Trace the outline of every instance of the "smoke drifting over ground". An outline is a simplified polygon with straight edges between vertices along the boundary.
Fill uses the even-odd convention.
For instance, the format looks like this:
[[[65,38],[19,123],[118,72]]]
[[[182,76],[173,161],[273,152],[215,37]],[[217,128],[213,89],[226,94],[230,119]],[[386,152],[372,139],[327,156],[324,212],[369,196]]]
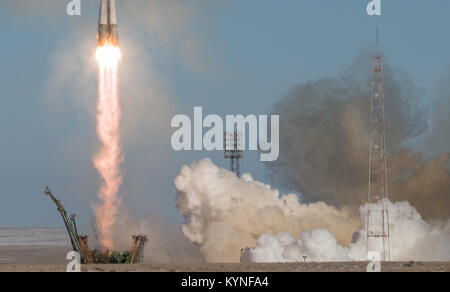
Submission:
[[[309,261],[341,261],[366,259],[365,231],[368,176],[368,155],[370,83],[370,54],[362,53],[348,71],[337,78],[320,80],[297,86],[292,93],[277,105],[275,112],[280,115],[280,160],[268,164],[275,176],[294,190],[300,191],[309,204],[300,203],[296,194],[281,196],[269,186],[252,180],[247,173],[240,180],[231,173],[217,167],[208,159],[183,167],[175,182],[178,210],[187,219],[182,228],[184,235],[194,243],[198,244],[207,261],[216,262],[239,261],[241,248],[257,247],[245,250],[242,260],[254,262],[284,262],[303,261],[306,254]],[[447,166],[450,158],[449,154],[443,154],[435,159],[425,160],[422,155],[404,147],[406,140],[413,139],[424,133],[428,126],[425,111],[419,102],[419,93],[408,77],[385,65],[384,82],[386,101],[387,132],[389,159],[390,197],[394,203],[388,201],[391,227],[391,260],[450,260],[450,230],[449,211],[450,173]],[[444,221],[425,221],[425,219],[443,219]]]
[[[360,207],[360,218],[354,216],[345,208],[339,209],[321,202],[309,204],[302,204],[295,194],[280,196],[277,190],[272,189],[267,185],[253,180],[249,174],[244,174],[241,180],[231,172],[217,167],[208,158],[184,167],[174,182],[178,192],[177,205],[180,213],[184,216],[186,221],[182,227],[183,234],[192,242],[200,245],[200,249],[208,262],[239,262],[241,249],[257,246],[253,249],[246,249],[242,260],[250,262],[286,262],[303,261],[303,255],[308,256],[308,261],[332,261],[365,260],[366,245],[364,240],[367,205]],[[450,260],[450,221],[430,224],[424,221],[416,209],[406,202],[388,203],[391,235],[391,260],[418,260],[431,261]]]
[[[371,59],[370,54],[362,53],[348,71],[333,79],[325,79],[298,85],[289,95],[276,105],[275,112],[280,115],[280,160],[267,165],[273,170],[275,179],[279,179],[289,187],[302,193],[308,201],[323,201],[336,206],[357,207],[364,203],[367,199],[368,171],[370,78]],[[419,102],[419,93],[408,77],[395,71],[385,63],[384,68],[384,87],[385,93],[389,183],[390,188],[389,197],[394,201],[408,200],[427,219],[447,219],[450,215],[450,196],[450,171],[445,167],[449,160],[448,154],[444,154],[436,159],[425,161],[421,156],[402,146],[404,142],[421,134],[428,128],[425,112]]]
[[[301,203],[295,194],[281,196],[269,186],[252,180],[247,173],[240,180],[232,173],[217,167],[208,159],[183,167],[175,182],[178,210],[187,219],[182,228],[184,235],[198,245],[208,262],[239,261],[239,250],[246,248],[242,260],[250,262],[286,262],[303,261],[306,255],[309,261],[333,261],[366,260],[365,230],[367,213],[368,157],[370,82],[370,54],[362,53],[348,71],[333,79],[325,79],[299,85],[277,105],[274,112],[280,115],[280,160],[268,164],[275,177],[292,189],[301,192],[304,200],[310,204]],[[429,160],[405,147],[405,143],[427,132],[428,118],[419,101],[419,93],[408,77],[395,71],[385,64],[384,77],[390,197],[391,201],[387,202],[390,216],[391,246],[391,260],[408,260],[440,261],[450,259],[450,196],[450,172],[448,166],[450,154],[446,153]],[[441,121],[434,124],[434,129],[443,127]]]
[[[291,235],[285,232],[274,235],[268,234],[261,236],[256,247],[245,251],[243,261],[252,262],[299,262],[304,260],[303,256],[307,256],[308,260],[317,262],[324,261],[366,261],[365,227],[361,227],[355,234],[356,241],[345,247],[338,244],[333,234],[325,229],[316,229],[300,233],[297,240]],[[401,202],[393,203],[389,202],[388,206],[390,217],[390,230],[391,234],[390,241],[390,247],[391,261],[407,261],[411,260],[422,261],[450,261],[450,221],[432,225],[424,221],[418,212],[407,202]],[[365,226],[367,217],[367,204],[360,208],[361,220]],[[372,246],[371,250],[378,250]]]
[[[260,236],[266,233],[275,234],[282,231],[294,234],[317,228],[326,228],[334,233],[339,243],[347,245],[350,241],[353,233],[358,227],[360,223],[357,217],[352,217],[346,208],[340,209],[322,203],[300,204],[295,194],[290,194],[279,197],[279,192],[262,183],[253,180],[249,174],[244,174],[242,179],[237,178],[233,173],[215,166],[208,158],[188,166],[184,166],[175,180],[175,184],[178,194],[176,202],[180,213],[185,217],[186,221],[181,228],[184,234],[191,242],[201,245],[200,249],[208,262],[239,262],[241,249],[250,246],[254,246]]]

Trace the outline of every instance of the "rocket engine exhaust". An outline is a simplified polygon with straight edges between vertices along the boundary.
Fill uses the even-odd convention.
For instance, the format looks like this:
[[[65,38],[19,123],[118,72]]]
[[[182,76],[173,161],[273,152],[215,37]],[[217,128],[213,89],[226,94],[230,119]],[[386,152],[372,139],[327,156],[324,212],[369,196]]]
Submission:
[[[102,182],[98,194],[101,203],[94,208],[95,214],[95,226],[98,238],[104,250],[111,250],[114,248],[113,241],[112,226],[114,225],[119,208],[121,204],[121,200],[118,196],[119,191],[122,180],[122,175],[120,169],[120,165],[123,159],[120,142],[120,133],[119,133],[121,114],[118,89],[118,66],[121,56],[118,39],[117,20],[115,4],[115,0],[101,0],[98,27],[96,59],[99,67],[98,92],[97,115],[97,134],[102,144],[101,148],[93,158],[93,163],[102,178]]]

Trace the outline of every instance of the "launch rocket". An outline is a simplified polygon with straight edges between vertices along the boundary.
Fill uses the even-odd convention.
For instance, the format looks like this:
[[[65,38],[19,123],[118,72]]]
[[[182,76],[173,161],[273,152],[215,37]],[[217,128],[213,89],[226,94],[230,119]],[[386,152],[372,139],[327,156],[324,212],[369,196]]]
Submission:
[[[99,18],[98,23],[97,46],[102,47],[106,45],[117,47],[119,46],[118,32],[117,25],[117,16],[116,11],[115,0],[101,0]]]

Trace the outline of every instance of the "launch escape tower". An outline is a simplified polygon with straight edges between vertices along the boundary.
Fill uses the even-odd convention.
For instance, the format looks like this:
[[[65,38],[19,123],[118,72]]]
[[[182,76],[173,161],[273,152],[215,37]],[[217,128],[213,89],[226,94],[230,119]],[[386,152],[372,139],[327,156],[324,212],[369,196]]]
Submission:
[[[240,177],[240,160],[243,156],[242,143],[242,136],[239,132],[236,131],[232,132],[224,132],[224,159],[230,159],[230,170],[235,173],[237,177]]]
[[[383,84],[382,67],[382,56],[379,49],[378,30],[377,31],[377,48],[375,56],[373,58],[373,67],[371,85],[371,97],[370,106],[371,110],[370,117],[370,140],[369,163],[368,209],[367,224],[366,252],[375,251],[380,252],[381,261],[390,261],[390,241],[389,218],[387,203],[388,195],[387,172],[386,147],[385,124],[385,113]]]

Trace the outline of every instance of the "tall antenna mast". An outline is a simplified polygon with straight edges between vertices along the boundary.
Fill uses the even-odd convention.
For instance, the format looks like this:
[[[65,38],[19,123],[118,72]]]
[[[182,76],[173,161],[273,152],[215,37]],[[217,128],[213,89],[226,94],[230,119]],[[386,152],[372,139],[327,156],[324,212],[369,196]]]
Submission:
[[[377,27],[377,47],[375,56],[373,58],[373,66],[371,86],[372,87],[370,109],[371,107],[370,120],[370,140],[369,163],[368,211],[367,222],[367,244],[366,248],[367,253],[373,251],[379,252],[382,261],[390,261],[390,241],[389,216],[387,204],[388,200],[387,167],[386,150],[385,121],[385,112],[383,82],[382,67],[382,56],[379,49],[379,32]]]

